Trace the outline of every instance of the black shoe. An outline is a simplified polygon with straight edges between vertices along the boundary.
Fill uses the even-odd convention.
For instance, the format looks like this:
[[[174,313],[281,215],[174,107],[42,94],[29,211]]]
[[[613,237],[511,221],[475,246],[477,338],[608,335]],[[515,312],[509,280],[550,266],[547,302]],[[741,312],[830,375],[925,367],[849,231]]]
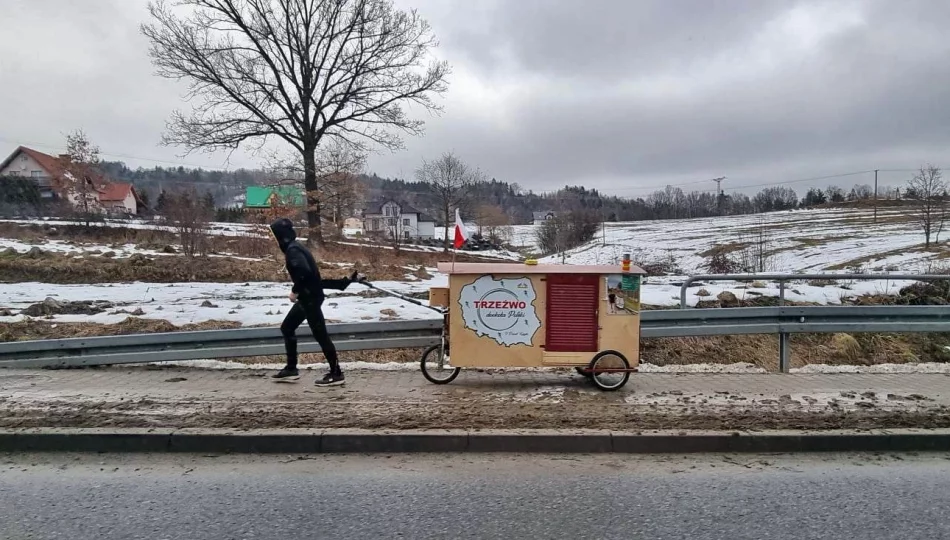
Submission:
[[[345,384],[345,378],[342,373],[336,374],[329,373],[321,379],[315,380],[315,386],[321,387],[340,386]]]
[[[296,381],[300,379],[299,372],[297,368],[293,368],[285,367],[276,374],[272,375],[272,378],[276,380],[281,382],[288,381]]]

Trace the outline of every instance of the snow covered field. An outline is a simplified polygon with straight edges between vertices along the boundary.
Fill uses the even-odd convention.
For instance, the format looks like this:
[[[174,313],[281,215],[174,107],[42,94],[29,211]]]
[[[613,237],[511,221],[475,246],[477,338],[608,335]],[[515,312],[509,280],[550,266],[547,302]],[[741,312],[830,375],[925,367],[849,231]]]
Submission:
[[[804,272],[815,273],[830,270],[840,271],[852,266],[868,271],[885,272],[925,273],[948,254],[933,245],[929,251],[922,250],[923,235],[917,225],[907,218],[909,208],[881,208],[878,214],[878,224],[873,224],[872,209],[838,209],[802,210],[753,215],[679,220],[647,221],[628,223],[607,223],[605,234],[598,234],[592,242],[567,252],[566,258],[556,254],[545,258],[540,262],[576,264],[613,264],[618,262],[624,253],[630,253],[635,260],[654,262],[672,259],[684,274],[704,273],[709,251],[717,246],[758,242],[759,229],[765,230],[764,241],[771,272]],[[515,245],[536,250],[532,226],[515,227]]]
[[[279,325],[291,305],[287,297],[290,289],[289,283],[251,282],[246,284],[200,283],[154,284],[144,283],[80,285],[64,285],[37,283],[0,284],[3,296],[0,306],[18,312],[49,297],[61,302],[106,301],[113,305],[100,313],[89,315],[55,315],[54,320],[62,322],[118,323],[134,313],[138,317],[167,320],[177,325],[214,320],[236,321],[246,325]],[[367,298],[356,295],[368,289],[355,283],[344,292],[330,290],[324,308],[325,316],[335,322],[356,322],[395,319],[438,319],[438,314],[428,309],[391,297]],[[432,286],[447,286],[446,276],[437,276],[429,280],[413,282],[375,282],[377,286],[402,294],[426,292]],[[8,322],[24,319],[17,313],[0,319]]]
[[[684,274],[705,273],[705,252],[716,246],[746,241],[763,226],[768,232],[768,249],[772,251],[773,272],[822,272],[830,269],[841,272],[853,264],[873,273],[923,273],[950,260],[947,251],[919,249],[923,238],[913,223],[901,218],[906,209],[880,209],[878,225],[871,222],[871,211],[842,209],[787,212],[750,216],[608,224],[605,236],[566,254],[567,264],[616,264],[625,252],[644,262],[672,257]],[[278,324],[290,306],[286,298],[288,283],[253,283],[245,284],[197,283],[162,284],[136,283],[57,285],[38,283],[0,284],[0,308],[10,309],[11,316],[0,316],[0,321],[21,320],[20,310],[51,297],[61,302],[107,300],[115,305],[95,315],[56,315],[54,321],[116,323],[133,313],[146,318],[165,319],[175,324],[195,323],[214,319],[237,321],[245,325]],[[342,322],[438,317],[432,311],[390,297],[368,298],[353,295],[364,289],[356,284],[345,295],[334,294],[325,306],[327,318]],[[793,301],[836,305],[846,298],[868,294],[895,294],[910,282],[871,280],[820,284],[801,281],[787,284],[786,299]],[[175,256],[127,244],[123,246],[91,245],[52,240],[40,245],[0,238],[0,250],[12,248],[21,253],[33,248],[77,254],[113,252],[115,257],[128,257],[137,252],[151,256]],[[715,299],[720,292],[729,291],[741,300],[779,295],[777,283],[740,284],[724,282],[710,282],[688,289],[688,304]],[[641,292],[644,305],[678,306],[681,276],[648,277]],[[428,280],[381,283],[380,285],[402,293],[423,293],[433,286],[445,286],[445,275]],[[215,234],[234,235],[254,233],[250,225],[214,224]],[[530,249],[535,228],[531,226],[514,227],[515,242]],[[106,226],[159,227],[150,221],[108,222]],[[554,255],[542,261],[559,264],[561,257]],[[495,254],[502,258],[513,258],[517,255],[507,252]]]

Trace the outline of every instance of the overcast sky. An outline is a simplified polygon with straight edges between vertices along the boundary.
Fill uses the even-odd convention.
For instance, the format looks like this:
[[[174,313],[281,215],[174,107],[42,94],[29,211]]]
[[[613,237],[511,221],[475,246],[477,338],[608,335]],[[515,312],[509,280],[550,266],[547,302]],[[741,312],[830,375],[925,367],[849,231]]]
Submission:
[[[620,195],[639,196],[666,184],[685,184],[683,189],[713,189],[710,177],[727,176],[724,187],[752,186],[869,169],[910,169],[927,162],[950,168],[950,2],[943,0],[584,0],[396,0],[399,6],[417,8],[430,22],[441,43],[438,54],[454,66],[441,117],[428,118],[426,136],[406,140],[406,150],[371,156],[369,170],[383,176],[410,177],[420,161],[451,150],[492,177],[539,191],[581,184]],[[62,149],[63,133],[82,126],[108,157],[143,166],[177,164],[224,168],[223,156],[181,155],[182,150],[157,145],[171,110],[189,106],[179,98],[183,87],[155,76],[138,25],[147,21],[146,0],[4,0],[0,38],[0,153],[5,155],[19,143],[52,153]],[[872,183],[872,173],[847,178],[789,184],[802,194],[809,185]],[[240,153],[232,157],[229,167],[257,167],[256,156]],[[882,183],[901,184],[909,172],[882,173]]]

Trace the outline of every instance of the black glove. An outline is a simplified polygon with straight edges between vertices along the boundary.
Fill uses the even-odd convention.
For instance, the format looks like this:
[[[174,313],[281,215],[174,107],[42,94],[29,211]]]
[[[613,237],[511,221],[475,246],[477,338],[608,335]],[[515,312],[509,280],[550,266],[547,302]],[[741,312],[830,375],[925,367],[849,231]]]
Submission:
[[[362,274],[357,271],[353,271],[353,272],[349,278],[350,282],[362,283],[366,282],[366,276]]]

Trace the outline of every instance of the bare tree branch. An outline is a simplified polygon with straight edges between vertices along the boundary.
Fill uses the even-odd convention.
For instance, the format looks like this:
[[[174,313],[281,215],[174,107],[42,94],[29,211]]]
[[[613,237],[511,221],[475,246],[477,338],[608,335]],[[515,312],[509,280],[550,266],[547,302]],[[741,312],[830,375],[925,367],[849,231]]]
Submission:
[[[172,5],[163,0],[156,0],[148,4],[152,22],[141,27],[151,43],[150,54],[159,76],[188,82],[187,98],[194,104],[190,113],[175,112],[162,142],[193,150],[234,150],[243,145],[275,137],[285,142],[301,157],[308,196],[308,221],[321,242],[319,201],[310,199],[309,192],[317,191],[317,152],[325,138],[342,141],[364,152],[371,143],[392,150],[402,146],[401,134],[419,135],[425,124],[408,116],[402,106],[413,103],[432,113],[442,110],[433,98],[447,90],[448,63],[431,58],[437,44],[426,21],[413,11],[395,9],[392,0],[179,0]]]
[[[473,186],[484,177],[479,170],[471,168],[451,152],[443,154],[439,159],[432,161],[424,161],[416,173],[418,180],[428,183],[439,205],[439,213],[445,226],[444,241],[444,251],[448,252],[450,223],[454,223],[453,215],[456,208],[466,210],[469,202],[468,197]]]

